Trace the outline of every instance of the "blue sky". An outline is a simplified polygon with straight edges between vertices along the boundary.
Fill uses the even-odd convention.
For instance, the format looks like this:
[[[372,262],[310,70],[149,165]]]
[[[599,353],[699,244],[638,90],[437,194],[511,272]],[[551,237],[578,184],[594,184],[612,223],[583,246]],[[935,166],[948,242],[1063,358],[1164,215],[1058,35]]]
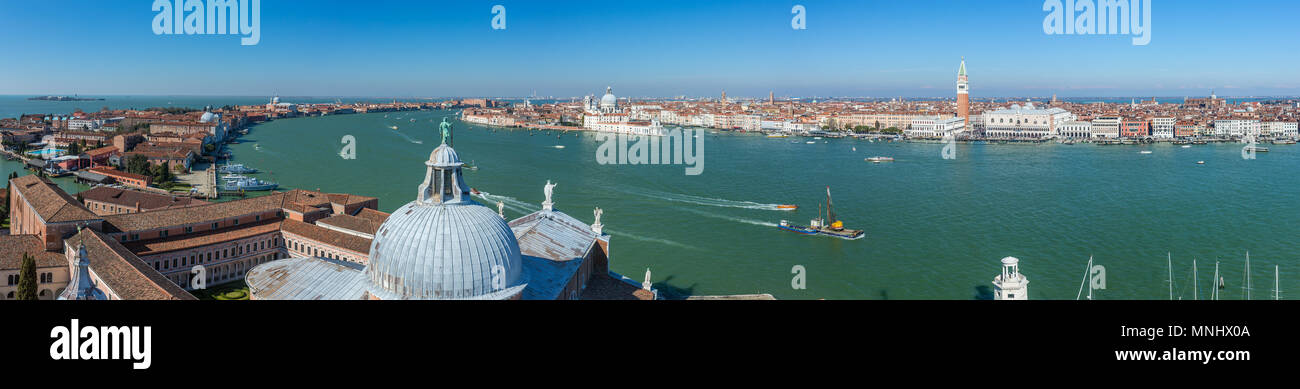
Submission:
[[[153,35],[151,0],[0,0],[0,94],[155,94],[333,96],[519,96],[531,93],[566,97],[599,92],[608,84],[621,96],[714,96],[724,89],[732,96],[766,96],[770,89],[780,96],[951,96],[960,57],[967,57],[973,96],[1199,96],[1214,88],[1220,96],[1300,95],[1298,1],[1153,0],[1151,44],[1132,46],[1130,36],[1045,35],[1043,0],[765,1],[761,0],[451,1],[261,1],[261,42],[243,47],[233,35]],[[797,3],[807,8],[807,30],[791,29],[791,7]],[[491,30],[493,4],[506,5],[506,30]]]

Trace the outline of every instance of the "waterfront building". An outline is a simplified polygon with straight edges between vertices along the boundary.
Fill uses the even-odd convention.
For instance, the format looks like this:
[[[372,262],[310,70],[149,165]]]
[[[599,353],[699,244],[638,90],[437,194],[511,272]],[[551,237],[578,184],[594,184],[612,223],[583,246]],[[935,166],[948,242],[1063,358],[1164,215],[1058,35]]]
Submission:
[[[963,56],[958,74],[957,89],[957,116],[963,119],[963,127],[968,127],[970,123],[969,118],[969,93],[968,78],[966,72],[966,64]]]
[[[98,166],[85,170],[88,172],[98,174],[112,179],[116,182],[127,186],[142,189],[147,189],[152,183],[152,177],[118,170],[108,166]]]
[[[602,211],[597,208],[593,225],[586,224],[554,208],[553,183],[546,183],[542,210],[507,222],[495,211],[474,201],[462,172],[463,163],[454,149],[444,141],[428,157],[424,182],[419,186],[415,200],[407,203],[380,224],[369,247],[370,260],[364,264],[314,256],[275,261],[258,265],[248,272],[247,279],[252,299],[403,300],[437,299],[482,300],[627,299],[654,299],[657,293],[608,270],[609,235],[603,233],[600,218]]]
[[[1180,121],[1175,124],[1175,138],[1190,138],[1196,136],[1200,136],[1204,134],[1204,126],[1188,121]]]
[[[1153,138],[1160,139],[1172,139],[1175,137],[1176,123],[1177,122],[1176,118],[1170,117],[1157,117],[1152,119],[1151,124],[1151,133]]]
[[[1001,260],[1002,268],[1001,274],[995,277],[993,281],[994,288],[994,300],[1028,300],[1028,295],[1027,286],[1029,282],[1025,276],[1019,272],[1018,265],[1018,259],[1014,257],[1006,257]]]
[[[1067,121],[1058,126],[1056,135],[1065,138],[1086,139],[1092,137],[1092,123],[1087,121]]]
[[[1297,131],[1297,122],[1270,121],[1262,123],[1262,132],[1275,138],[1296,138],[1300,135]]]
[[[1246,136],[1258,136],[1262,129],[1260,120],[1228,119],[1230,120],[1214,120],[1214,135],[1221,137],[1239,138]]]
[[[657,120],[645,121],[632,121],[629,114],[620,107],[616,96],[612,94],[612,88],[607,87],[606,93],[599,101],[598,106],[593,96],[587,96],[584,100],[583,128],[594,131],[633,135],[665,136],[667,132]]]
[[[1096,118],[1091,122],[1092,136],[1096,138],[1108,138],[1112,139],[1120,137],[1120,128],[1123,121],[1122,117],[1113,115],[1104,115]]]
[[[961,117],[951,117],[947,118],[939,116],[918,116],[913,118],[907,130],[904,130],[904,134],[909,137],[918,138],[937,138],[956,134],[965,130],[965,119]]]
[[[1006,108],[983,113],[984,132],[988,137],[1003,138],[1041,138],[1057,132],[1057,128],[1060,124],[1077,119],[1075,115],[1061,108],[1036,108],[1032,103],[1028,103],[1024,106],[1014,105]]]
[[[1184,98],[1184,107],[1201,108],[1213,108],[1226,106],[1226,99],[1219,99],[1212,89],[1211,95],[1207,98]]]
[[[1146,138],[1151,136],[1150,121],[1143,119],[1133,119],[1131,120],[1124,120],[1121,124],[1121,137],[1126,138]]]

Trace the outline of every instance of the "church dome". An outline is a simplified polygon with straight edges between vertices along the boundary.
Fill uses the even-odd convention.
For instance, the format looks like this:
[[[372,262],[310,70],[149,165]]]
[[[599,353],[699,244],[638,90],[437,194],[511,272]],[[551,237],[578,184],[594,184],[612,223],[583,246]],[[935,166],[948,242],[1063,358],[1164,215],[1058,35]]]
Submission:
[[[204,112],[200,118],[200,122],[205,123],[209,123],[213,122],[217,115],[211,112]]]
[[[516,299],[526,286],[520,248],[512,230],[496,212],[472,200],[461,173],[462,162],[454,150],[444,142],[430,154],[425,182],[420,186],[418,198],[396,210],[379,228],[371,244],[369,261],[364,271],[370,295],[385,300],[422,299]]]
[[[600,105],[601,108],[615,108],[617,105],[617,97],[611,93],[613,88],[607,87],[607,91],[605,95],[601,98]]]

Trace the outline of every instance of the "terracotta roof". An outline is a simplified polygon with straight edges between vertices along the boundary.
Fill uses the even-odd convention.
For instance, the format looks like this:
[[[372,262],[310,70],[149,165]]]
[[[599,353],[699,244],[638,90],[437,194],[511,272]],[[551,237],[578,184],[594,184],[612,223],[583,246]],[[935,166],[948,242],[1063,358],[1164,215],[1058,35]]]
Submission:
[[[100,166],[87,169],[88,171],[112,177],[121,177],[130,179],[143,180],[147,178],[146,176],[127,172],[107,167]]]
[[[31,205],[34,210],[46,223],[50,223],[101,219],[101,217],[90,211],[48,179],[32,175],[26,175],[12,180],[11,186],[20,193]]]
[[[110,232],[125,231],[139,231],[201,223],[237,216],[279,209],[283,200],[283,194],[275,193],[270,195],[218,203],[214,203],[183,208],[175,208],[127,214],[109,215],[103,217],[106,222],[117,230],[110,229],[106,225],[105,230]]]
[[[37,235],[0,235],[0,270],[16,270],[21,268],[22,255],[26,253],[34,257],[37,267],[67,266],[66,257],[56,252],[46,251],[44,242]]]
[[[281,226],[281,230],[288,233],[291,233],[329,245],[368,255],[370,250],[371,240],[362,237],[333,230],[327,228],[290,219],[285,219]]]
[[[318,224],[324,224],[340,228],[371,235],[373,236],[378,229],[380,224],[375,223],[368,219],[344,214],[339,214],[315,221]]]
[[[280,227],[280,219],[274,219],[260,222],[241,225],[221,229],[190,234],[179,235],[145,241],[126,242],[122,245],[139,256],[145,256],[174,251],[183,250],[242,239],[268,233],[279,231]]]
[[[362,208],[355,216],[366,219],[378,226],[382,224],[391,214],[380,211],[370,208]]]
[[[163,195],[132,190],[115,188],[104,186],[100,186],[79,193],[83,199],[114,204],[133,209],[138,203],[142,210],[152,210],[168,208],[179,208],[198,205],[209,204],[191,197]]]
[[[123,300],[195,300],[195,297],[146,264],[134,254],[117,242],[92,229],[85,229],[65,241],[65,246],[74,250],[84,241],[91,262],[90,269],[113,293]]]

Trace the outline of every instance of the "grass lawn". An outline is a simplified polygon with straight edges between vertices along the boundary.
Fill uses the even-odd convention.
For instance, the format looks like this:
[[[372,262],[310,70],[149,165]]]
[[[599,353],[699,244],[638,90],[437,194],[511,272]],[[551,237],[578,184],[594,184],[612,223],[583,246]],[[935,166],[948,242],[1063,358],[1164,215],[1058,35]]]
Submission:
[[[200,300],[249,300],[249,290],[247,285],[242,279],[217,285],[209,286],[203,290],[195,290],[190,293]]]

